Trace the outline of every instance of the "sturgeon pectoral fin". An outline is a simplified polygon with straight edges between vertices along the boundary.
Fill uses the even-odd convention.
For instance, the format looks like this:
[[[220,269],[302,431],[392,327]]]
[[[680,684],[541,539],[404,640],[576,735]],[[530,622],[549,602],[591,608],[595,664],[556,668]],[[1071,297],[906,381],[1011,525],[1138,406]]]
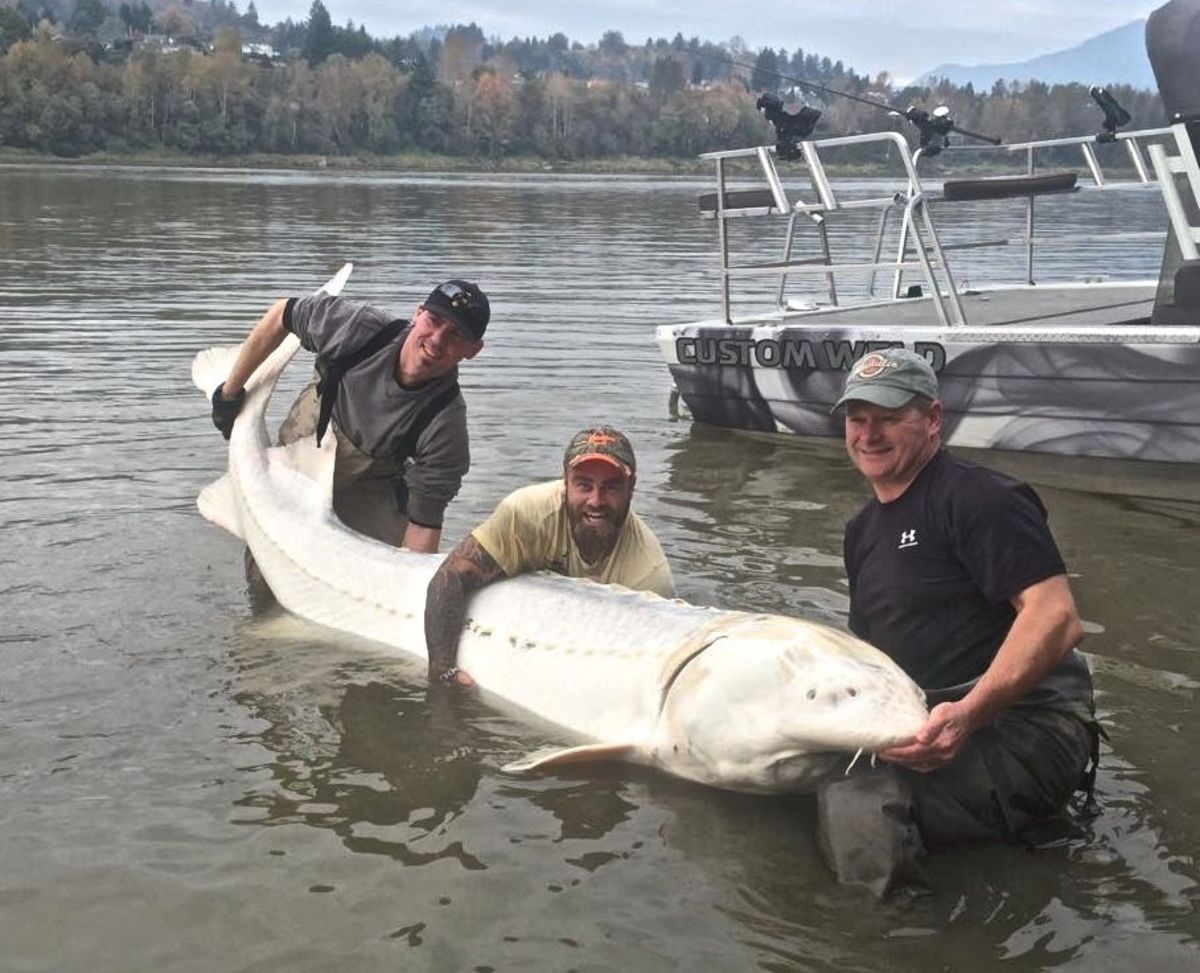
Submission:
[[[501,768],[504,772],[516,774],[574,764],[630,760],[639,748],[633,743],[601,743],[565,748],[556,748],[541,750],[519,760],[510,763]]]
[[[202,489],[198,497],[197,504],[202,515],[208,520],[216,524],[239,538],[243,537],[239,509],[232,480],[227,474]]]

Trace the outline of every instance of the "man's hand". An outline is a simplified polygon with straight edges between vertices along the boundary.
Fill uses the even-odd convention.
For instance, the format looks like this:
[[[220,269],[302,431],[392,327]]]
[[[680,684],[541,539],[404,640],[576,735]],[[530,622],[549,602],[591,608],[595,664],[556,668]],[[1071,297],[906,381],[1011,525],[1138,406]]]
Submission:
[[[937,705],[909,743],[880,752],[881,759],[922,772],[934,770],[951,762],[971,733],[1021,698],[1065,657],[1082,636],[1082,627],[1065,575],[1056,575],[1030,586],[1011,598],[1017,616],[991,664],[963,699]]]
[[[926,721],[918,730],[910,742],[878,753],[880,759],[921,772],[928,772],[948,765],[954,758],[974,728],[971,724],[969,711],[960,701],[939,704],[932,709]]]
[[[245,400],[245,390],[241,390],[234,395],[226,396],[224,392],[224,382],[214,390],[212,397],[212,420],[214,425],[222,434],[225,439],[229,441],[235,420],[240,412]]]
[[[214,390],[212,397],[212,421],[226,440],[230,438],[234,422],[245,401],[244,385],[255,371],[283,341],[287,334],[283,321],[287,300],[279,300],[268,309],[242,344],[237,357],[224,382]],[[226,385],[239,389],[236,393],[226,394]]]

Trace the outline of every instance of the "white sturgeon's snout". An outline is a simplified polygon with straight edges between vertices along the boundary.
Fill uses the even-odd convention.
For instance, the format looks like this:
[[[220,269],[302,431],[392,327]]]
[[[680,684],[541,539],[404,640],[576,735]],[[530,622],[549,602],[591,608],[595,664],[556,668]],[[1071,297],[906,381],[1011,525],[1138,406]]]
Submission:
[[[875,752],[909,739],[927,716],[923,693],[899,667],[872,646],[837,630],[777,616],[740,616],[707,635],[707,647],[690,658],[671,680],[654,737],[653,760],[671,772],[705,783],[751,791],[807,790],[835,767],[845,767],[856,750]]]

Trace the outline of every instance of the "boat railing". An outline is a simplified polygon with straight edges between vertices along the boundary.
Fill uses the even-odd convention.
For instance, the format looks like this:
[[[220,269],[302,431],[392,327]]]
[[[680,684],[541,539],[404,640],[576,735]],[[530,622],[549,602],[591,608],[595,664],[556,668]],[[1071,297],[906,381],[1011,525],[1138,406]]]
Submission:
[[[1042,155],[1050,150],[1060,150],[1072,146],[1078,148],[1083,163],[1092,182],[1079,184],[1078,188],[1090,191],[1159,190],[1159,183],[1146,164],[1146,153],[1156,148],[1146,140],[1170,138],[1173,134],[1171,126],[1126,132],[1116,132],[1103,140],[1105,144],[1122,144],[1134,174],[1132,178],[1114,177],[1105,167],[1095,148],[1101,141],[1094,135],[1063,137],[996,145],[962,143],[946,149],[947,154],[1023,155],[1025,159],[1025,176],[1031,179],[1038,174]],[[1005,246],[1018,243],[1024,247],[1024,282],[1034,286],[1035,241],[1046,243],[1065,238],[1045,233],[1036,233],[1035,209],[1037,196],[1064,190],[1051,189],[1025,194],[1025,233],[1018,239],[1004,238],[995,240],[947,245],[946,249],[985,246]],[[1106,232],[1106,240],[1137,240],[1162,239],[1163,231],[1129,231],[1120,233]],[[893,296],[899,296],[901,281],[898,273],[893,284]],[[923,150],[919,149],[913,154],[919,160]],[[886,221],[881,221],[880,233],[884,230]],[[999,198],[995,196],[976,196],[975,198]]]
[[[744,276],[778,275],[776,303],[780,311],[788,312],[787,285],[792,273],[824,275],[829,306],[839,306],[838,276],[850,273],[867,273],[866,303],[927,293],[942,326],[967,324],[955,277],[945,255],[952,250],[1024,243],[1026,283],[1034,282],[1035,196],[1085,189],[1110,190],[1144,188],[1160,190],[1185,259],[1195,259],[1200,232],[1191,222],[1200,196],[1200,168],[1183,124],[1169,127],[1119,133],[1103,140],[1123,143],[1133,168],[1133,178],[1115,178],[1106,171],[1094,148],[1098,141],[1096,135],[1041,140],[986,147],[953,146],[948,152],[987,151],[1025,155],[1025,174],[943,181],[940,194],[924,190],[919,172],[922,150],[913,151],[900,132],[881,132],[803,141],[796,144],[810,184],[806,199],[798,189],[785,187],[776,165],[776,146],[761,146],[702,154],[716,165],[717,193],[700,196],[701,213],[718,221],[723,319],[731,323],[731,279]],[[934,224],[931,203],[1025,198],[1025,231],[1023,237],[943,243]],[[893,191],[867,198],[845,197],[830,178],[822,155],[830,150],[873,143],[884,144],[898,158],[903,171]],[[788,219],[780,260],[732,263],[728,220],[756,216],[780,216]],[[869,261],[835,261],[830,242],[828,219],[832,214],[855,210],[876,210],[881,215]],[[1092,181],[1080,187],[1074,172],[1039,174],[1039,152],[1077,145]],[[763,182],[761,189],[729,190],[729,162],[755,160]],[[815,256],[793,256],[799,227],[808,226],[817,233],[818,251]],[[902,214],[895,259],[884,259],[883,252],[889,220],[896,211]],[[876,296],[877,274],[892,272],[891,295]],[[925,287],[905,289],[903,275],[919,270]],[[1161,237],[1163,233],[1122,233],[1122,237]]]

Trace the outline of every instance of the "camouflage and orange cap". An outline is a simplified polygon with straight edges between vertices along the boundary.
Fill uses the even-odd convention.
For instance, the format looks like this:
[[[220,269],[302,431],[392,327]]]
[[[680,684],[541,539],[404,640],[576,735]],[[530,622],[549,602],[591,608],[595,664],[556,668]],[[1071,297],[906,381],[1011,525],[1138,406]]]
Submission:
[[[609,426],[601,425],[582,430],[573,436],[564,452],[564,469],[570,469],[588,460],[600,460],[615,466],[628,476],[636,472],[636,462],[633,449],[627,437],[619,431]]]

